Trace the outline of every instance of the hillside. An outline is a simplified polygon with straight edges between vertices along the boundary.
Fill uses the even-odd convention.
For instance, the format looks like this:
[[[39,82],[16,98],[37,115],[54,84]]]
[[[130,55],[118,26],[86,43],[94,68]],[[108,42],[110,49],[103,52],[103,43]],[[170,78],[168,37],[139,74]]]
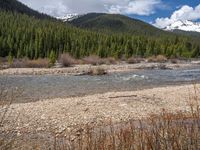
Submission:
[[[48,16],[49,15],[42,14],[28,7],[22,3],[16,0],[0,0],[0,11],[4,10],[5,11],[10,11],[19,13],[28,15],[29,16],[33,16],[37,18],[43,19],[45,18],[49,19],[51,18],[52,20],[52,17]]]
[[[90,30],[98,31],[106,33],[119,33],[128,34],[126,33],[137,35],[150,35],[159,36],[165,34],[172,34],[159,29],[151,25],[139,20],[130,18],[129,17],[117,14],[113,14],[95,13],[90,13],[85,15],[84,15],[76,19],[73,19],[70,23],[78,27]]]
[[[46,19],[46,16],[35,11],[22,4],[15,0],[1,0],[0,20],[0,57],[5,57],[10,55],[16,58],[22,58],[26,57],[31,59],[44,58],[50,57],[50,53],[55,53],[56,58],[62,53],[68,53],[77,58],[82,58],[91,55],[97,55],[101,57],[111,57],[120,58],[124,57],[128,58],[133,56],[148,57],[154,55],[165,55],[168,57],[197,57],[200,55],[199,50],[200,45],[199,38],[193,39],[188,36],[177,35],[173,33],[160,30],[146,23],[120,15],[115,15],[92,13],[79,18],[72,22],[72,24],[76,24],[77,28],[67,23],[50,19]],[[107,33],[116,33],[111,35]],[[101,33],[97,31],[103,31]]]
[[[199,38],[200,40],[200,33],[198,32],[188,31],[178,30],[176,29],[171,32],[179,34],[189,36],[192,38]]]

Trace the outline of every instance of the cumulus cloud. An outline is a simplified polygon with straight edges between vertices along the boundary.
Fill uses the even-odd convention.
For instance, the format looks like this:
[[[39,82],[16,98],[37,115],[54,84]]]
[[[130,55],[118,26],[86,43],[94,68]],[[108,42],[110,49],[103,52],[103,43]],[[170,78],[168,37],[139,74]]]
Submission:
[[[112,5],[109,10],[110,13],[121,13],[130,14],[145,15],[147,16],[154,13],[156,8],[160,3],[161,5],[161,1],[159,0],[136,0],[134,1],[130,1],[126,3],[127,4],[121,6],[119,5]]]
[[[186,20],[190,20],[194,21],[200,19],[200,3],[198,6],[194,7],[194,8],[187,5],[182,6],[182,7],[174,12],[173,13],[171,16],[172,17],[162,18],[157,18],[154,25],[160,28],[163,28],[179,20],[185,21]]]
[[[146,16],[154,13],[156,8],[161,4],[161,0],[20,0],[20,1],[37,10],[41,12],[49,14],[53,16],[60,16],[65,14],[66,13],[80,13],[97,12],[116,13],[125,14],[129,14],[146,15]]]

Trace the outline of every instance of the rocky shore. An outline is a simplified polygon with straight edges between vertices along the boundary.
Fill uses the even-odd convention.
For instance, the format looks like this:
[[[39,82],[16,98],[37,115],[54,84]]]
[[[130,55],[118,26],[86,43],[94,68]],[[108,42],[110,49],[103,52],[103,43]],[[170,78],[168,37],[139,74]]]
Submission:
[[[100,124],[103,122],[109,121],[110,119],[114,122],[126,121],[130,119],[139,119],[144,118],[153,113],[158,114],[164,109],[170,112],[185,111],[189,111],[190,109],[191,100],[194,95],[194,85],[185,85],[181,86],[172,86],[159,88],[147,89],[139,91],[119,92],[111,92],[103,94],[98,94],[81,97],[74,97],[62,99],[60,98],[51,99],[40,101],[28,103],[12,104],[9,110],[9,117],[7,117],[6,124],[3,129],[0,130],[8,131],[14,128],[18,133],[26,131],[27,132],[46,132],[55,131],[56,133],[69,132],[75,128],[79,127],[83,124],[93,123],[96,124]],[[200,88],[199,83],[195,88]]]
[[[91,69],[100,68],[104,69],[107,72],[122,72],[135,70],[142,69],[177,69],[181,68],[194,67],[199,65],[199,63],[193,62],[189,63],[186,62],[182,63],[175,64],[171,63],[149,63],[129,64],[123,63],[112,65],[102,65],[98,66],[86,65],[76,65],[71,67],[65,68],[11,68],[0,70],[0,75],[49,75],[47,74],[56,75],[79,75],[84,74],[90,71]]]

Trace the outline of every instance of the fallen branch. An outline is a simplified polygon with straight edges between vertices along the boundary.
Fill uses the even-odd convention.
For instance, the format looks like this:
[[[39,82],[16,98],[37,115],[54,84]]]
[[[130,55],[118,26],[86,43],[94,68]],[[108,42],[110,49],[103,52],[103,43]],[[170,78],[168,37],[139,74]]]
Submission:
[[[127,96],[117,96],[109,97],[110,98],[114,98],[112,99],[117,98],[122,98],[133,97],[137,97],[137,95],[129,95]]]

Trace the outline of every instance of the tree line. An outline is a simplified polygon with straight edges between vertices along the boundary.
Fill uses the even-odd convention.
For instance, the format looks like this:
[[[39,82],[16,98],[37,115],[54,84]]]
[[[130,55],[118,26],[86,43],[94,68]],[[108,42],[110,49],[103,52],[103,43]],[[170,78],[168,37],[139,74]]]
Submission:
[[[171,35],[156,37],[143,35],[115,34],[110,35],[81,29],[74,27],[73,26],[59,21],[44,19],[38,19],[22,14],[12,12],[0,11],[0,57],[5,57],[9,55],[9,54],[16,58],[22,58],[26,57],[32,59],[43,58],[50,57],[50,53],[54,53],[56,57],[63,53],[67,53],[71,54],[74,58],[80,58],[91,55],[97,55],[101,57],[111,57],[120,58],[125,56],[127,58],[134,56],[146,57],[154,55],[164,55],[168,57],[200,57],[200,43],[198,39],[192,40],[189,36]]]

